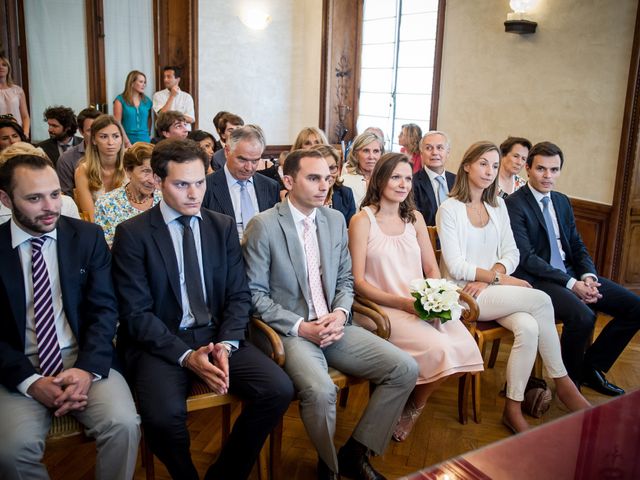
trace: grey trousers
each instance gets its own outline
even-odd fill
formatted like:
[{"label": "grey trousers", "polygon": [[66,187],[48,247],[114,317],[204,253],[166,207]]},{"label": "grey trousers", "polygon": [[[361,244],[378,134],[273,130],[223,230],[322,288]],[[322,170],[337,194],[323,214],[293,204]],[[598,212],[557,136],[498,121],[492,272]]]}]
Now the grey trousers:
[{"label": "grey trousers", "polygon": [[[111,369],[108,378],[93,382],[88,394],[88,403],[85,410],[71,412],[86,428],[87,435],[96,439],[97,450],[96,471],[96,478],[102,480],[114,479],[129,480],[134,474],[140,437],[139,418],[128,386],[121,374]],[[44,452],[46,437],[50,427],[52,412],[36,400],[8,390],[0,384],[0,479],[49,479],[46,468],[41,462]],[[69,368],[73,363],[68,355],[63,355],[64,368]]]},{"label": "grey trousers", "polygon": [[301,337],[282,337],[285,350],[285,369],[292,379],[300,400],[300,414],[308,434],[321,458],[334,472],[338,472],[338,463],[333,438],[335,434],[337,389],[328,374],[328,365],[348,374],[368,379],[377,386],[352,436],[375,453],[380,454],[385,450],[408,397],[415,386],[419,370],[412,357],[385,340],[358,326],[348,325],[341,340],[324,349]]}]

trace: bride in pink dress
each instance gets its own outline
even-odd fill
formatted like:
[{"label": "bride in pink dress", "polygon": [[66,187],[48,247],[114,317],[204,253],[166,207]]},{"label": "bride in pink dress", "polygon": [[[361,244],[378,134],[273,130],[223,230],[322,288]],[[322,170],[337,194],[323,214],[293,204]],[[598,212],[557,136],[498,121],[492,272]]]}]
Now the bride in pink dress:
[{"label": "bride in pink dress", "polygon": [[410,192],[412,187],[412,169],[408,156],[391,152],[380,159],[373,170],[361,212],[353,217],[349,227],[349,244],[353,265],[354,286],[357,293],[381,305],[389,315],[391,326],[390,341],[414,357],[419,367],[419,376],[417,384],[404,409],[393,436],[396,441],[405,440],[423,409],[429,396],[450,376],[483,370],[483,361],[475,341],[462,322],[456,319],[441,324],[439,320],[432,322],[423,321],[415,313],[413,299],[408,286],[413,279],[441,277],[423,217],[415,208]]}]

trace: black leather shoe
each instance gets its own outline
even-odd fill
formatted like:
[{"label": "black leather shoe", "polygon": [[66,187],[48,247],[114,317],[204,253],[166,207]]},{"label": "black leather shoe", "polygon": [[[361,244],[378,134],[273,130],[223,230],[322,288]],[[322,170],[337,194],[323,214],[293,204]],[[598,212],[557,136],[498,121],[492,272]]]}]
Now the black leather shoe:
[{"label": "black leather shoe", "polygon": [[319,458],[317,468],[317,480],[340,480],[340,475],[330,469],[325,462],[320,459]]},{"label": "black leather shoe", "polygon": [[369,460],[368,455],[364,454],[358,455],[353,455],[344,447],[339,451],[338,458],[340,473],[343,477],[359,480],[386,480],[386,478],[374,469]]},{"label": "black leather shoe", "polygon": [[594,368],[588,368],[583,371],[582,381],[582,385],[592,389],[602,394],[610,396],[618,396],[626,393],[623,389],[607,381],[604,374],[600,371]]}]

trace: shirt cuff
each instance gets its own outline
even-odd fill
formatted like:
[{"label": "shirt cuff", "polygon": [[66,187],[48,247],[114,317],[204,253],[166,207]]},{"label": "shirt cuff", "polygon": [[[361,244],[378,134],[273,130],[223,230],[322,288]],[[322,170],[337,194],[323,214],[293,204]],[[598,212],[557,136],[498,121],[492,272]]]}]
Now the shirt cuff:
[{"label": "shirt cuff", "polygon": [[27,392],[31,385],[41,378],[42,378],[42,375],[35,373],[30,376],[19,384],[16,387],[18,391],[28,398],[32,398]]},{"label": "shirt cuff", "polygon": [[583,281],[588,277],[592,277],[597,283],[598,279],[598,276],[593,273],[587,272],[581,276],[581,280]]},{"label": "shirt cuff", "polygon": [[187,355],[194,351],[191,349],[189,349],[179,357],[178,362],[179,366],[184,367],[183,363]]},{"label": "shirt cuff", "polygon": [[348,323],[350,315],[350,312],[347,310],[341,307],[337,307],[333,310],[335,311],[337,310],[342,311],[345,315],[345,320],[344,325],[346,325]]},{"label": "shirt cuff", "polygon": [[102,379],[102,376],[98,374],[91,372],[94,378],[93,378],[92,382],[94,382]]},{"label": "shirt cuff", "polygon": [[220,342],[229,345],[231,348],[231,352],[235,352],[239,347],[239,341],[237,340],[224,340]]},{"label": "shirt cuff", "polygon": [[567,289],[572,290],[573,287],[577,281],[575,278],[571,277],[567,283],[566,286]]},{"label": "shirt cuff", "polygon": [[291,336],[299,336],[298,334],[298,330],[301,323],[304,319],[301,316],[296,322],[289,332],[288,335]]}]

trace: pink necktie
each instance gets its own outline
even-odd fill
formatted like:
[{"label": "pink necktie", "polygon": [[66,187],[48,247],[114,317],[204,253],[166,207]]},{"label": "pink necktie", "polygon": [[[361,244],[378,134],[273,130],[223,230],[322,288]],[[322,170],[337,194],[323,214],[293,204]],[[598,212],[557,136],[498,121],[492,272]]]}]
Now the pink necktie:
[{"label": "pink necktie", "polygon": [[42,376],[54,376],[61,372],[63,368],[62,358],[55,326],[55,322],[49,277],[42,249],[46,237],[31,238],[32,250],[32,276],[34,295],[34,319],[40,368]]},{"label": "pink necktie", "polygon": [[307,217],[303,220],[304,226],[304,230],[303,234],[305,251],[307,264],[308,279],[312,301],[317,318],[318,318],[328,313],[328,309],[322,286],[320,274],[320,258],[317,244],[314,240],[313,220]]}]

